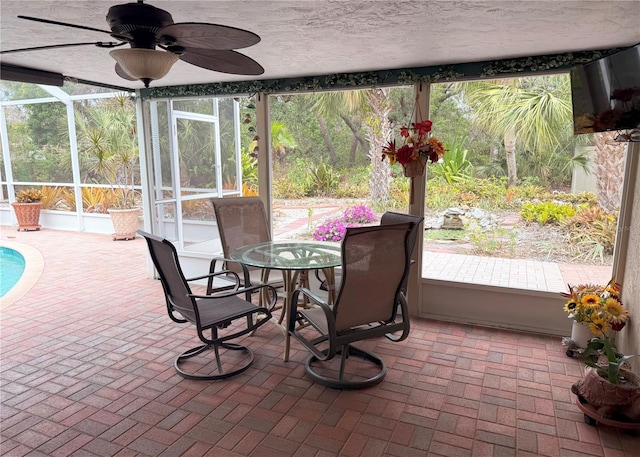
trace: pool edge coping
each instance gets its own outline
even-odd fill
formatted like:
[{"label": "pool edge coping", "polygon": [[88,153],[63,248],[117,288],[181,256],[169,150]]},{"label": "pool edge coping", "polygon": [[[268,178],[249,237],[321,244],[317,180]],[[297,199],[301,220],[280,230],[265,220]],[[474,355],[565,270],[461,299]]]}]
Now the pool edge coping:
[{"label": "pool edge coping", "polygon": [[13,304],[29,292],[40,278],[44,269],[44,258],[40,252],[34,247],[21,243],[4,239],[0,241],[0,246],[12,249],[20,253],[25,258],[25,268],[21,276],[18,281],[4,296],[0,298],[0,309],[3,309]]}]

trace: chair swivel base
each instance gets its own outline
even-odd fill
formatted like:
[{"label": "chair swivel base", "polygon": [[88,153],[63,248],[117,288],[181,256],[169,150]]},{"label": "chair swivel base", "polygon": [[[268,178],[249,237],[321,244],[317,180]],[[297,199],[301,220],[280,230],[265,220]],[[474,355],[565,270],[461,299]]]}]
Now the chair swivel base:
[{"label": "chair swivel base", "polygon": [[[188,350],[179,355],[176,359],[174,365],[177,372],[184,378],[194,380],[219,380],[231,377],[241,373],[248,369],[252,365],[254,358],[254,354],[248,347],[231,343],[222,343],[217,346],[229,350],[242,351],[246,354],[245,359],[240,366],[234,366],[234,369],[227,371],[223,369],[218,348],[213,345],[202,345]],[[208,350],[214,350],[216,355],[215,360],[218,372],[217,374],[201,375],[187,372],[180,367],[181,363],[190,358],[198,355]]]},{"label": "chair swivel base", "polygon": [[384,379],[387,369],[385,362],[378,356],[370,352],[352,346],[348,346],[348,357],[356,356],[377,366],[379,370],[377,374],[368,378],[355,381],[344,380],[342,373],[338,379],[320,375],[314,369],[312,364],[318,361],[317,356],[311,355],[306,362],[306,371],[309,377],[315,382],[319,384],[330,388],[347,390],[362,389],[370,387],[379,383]]}]

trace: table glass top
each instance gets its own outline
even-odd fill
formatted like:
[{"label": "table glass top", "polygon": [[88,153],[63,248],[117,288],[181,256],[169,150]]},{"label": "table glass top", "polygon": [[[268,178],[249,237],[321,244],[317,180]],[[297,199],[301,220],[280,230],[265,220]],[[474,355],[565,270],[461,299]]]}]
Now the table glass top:
[{"label": "table glass top", "polygon": [[319,269],[339,266],[341,262],[341,248],[339,243],[285,240],[287,241],[273,241],[244,246],[231,252],[229,256],[231,259],[253,267],[287,270],[296,270]]}]

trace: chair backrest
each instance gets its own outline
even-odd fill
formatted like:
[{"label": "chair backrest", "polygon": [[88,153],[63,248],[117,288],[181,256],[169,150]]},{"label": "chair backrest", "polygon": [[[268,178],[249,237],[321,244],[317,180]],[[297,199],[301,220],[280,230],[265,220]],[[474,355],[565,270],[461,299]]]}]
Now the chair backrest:
[{"label": "chair backrest", "polygon": [[232,197],[228,198],[217,198],[211,199],[215,214],[225,258],[233,250],[246,245],[269,241],[271,240],[270,232],[268,228],[268,221],[263,201],[258,197]]},{"label": "chair backrest", "polygon": [[[381,216],[380,225],[384,225],[402,223],[408,222],[413,224],[413,225],[408,237],[409,253],[409,257],[412,257],[421,223],[424,218],[422,217],[408,214],[393,212],[386,212]],[[409,276],[407,274],[402,285],[401,290],[406,295]]]},{"label": "chair backrest", "polygon": [[342,284],[334,308],[336,331],[340,332],[358,326],[376,322],[389,322],[395,317],[400,289],[408,273],[410,257],[408,243],[408,235],[414,223],[404,223],[370,227],[348,228],[342,243]]},{"label": "chair backrest", "polygon": [[380,225],[396,224],[410,222],[414,224],[409,235],[408,241],[410,250],[409,255],[411,256],[415,247],[417,236],[419,231],[420,223],[425,218],[408,214],[393,212],[386,212],[381,216]]},{"label": "chair backrest", "polygon": [[155,267],[158,272],[164,291],[169,313],[172,319],[178,321],[171,311],[177,311],[185,319],[192,323],[196,323],[196,313],[191,298],[187,295],[191,294],[191,290],[185,278],[180,265],[176,249],[173,244],[169,241],[143,231],[138,231],[139,234],[144,237],[147,243],[150,255]]},{"label": "chair backrest", "polygon": [[[236,249],[246,245],[270,241],[271,237],[268,225],[268,221],[263,201],[258,197],[232,197],[228,198],[217,198],[211,199],[215,214],[223,251],[224,257],[229,257],[229,253]],[[237,265],[230,264],[227,268],[238,272],[242,271]]]}]

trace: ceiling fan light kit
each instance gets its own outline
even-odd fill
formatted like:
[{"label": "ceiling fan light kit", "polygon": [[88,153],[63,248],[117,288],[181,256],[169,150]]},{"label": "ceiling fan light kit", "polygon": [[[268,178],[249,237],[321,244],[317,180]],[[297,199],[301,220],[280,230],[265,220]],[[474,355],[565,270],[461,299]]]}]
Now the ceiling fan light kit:
[{"label": "ceiling fan light kit", "polygon": [[94,45],[100,48],[113,47],[129,44],[130,48],[119,49],[110,51],[110,55],[116,60],[115,71],[121,77],[128,80],[141,80],[147,88],[150,82],[164,77],[179,58],[185,62],[208,70],[241,75],[260,75],[265,71],[254,59],[233,50],[254,45],[260,41],[260,37],[253,32],[219,24],[190,22],[174,23],[170,13],[139,0],[135,3],[115,5],[110,8],[106,17],[110,31],[86,26],[27,16],[18,16],[19,18],[47,24],[83,29],[108,34],[119,42],[66,43],[2,51],[1,53],[13,53],[82,45]]},{"label": "ceiling fan light kit", "polygon": [[141,80],[144,84],[148,88],[151,81],[163,78],[169,71],[173,65],[179,60],[179,56],[170,52],[149,49],[135,48],[128,48],[124,49],[118,49],[108,52],[117,62],[123,71],[133,80]]}]

